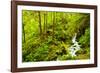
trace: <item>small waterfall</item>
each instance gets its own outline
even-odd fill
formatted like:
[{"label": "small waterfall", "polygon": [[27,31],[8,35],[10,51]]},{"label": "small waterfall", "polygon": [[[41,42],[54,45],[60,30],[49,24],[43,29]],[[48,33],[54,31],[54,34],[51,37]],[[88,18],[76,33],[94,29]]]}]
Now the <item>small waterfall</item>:
[{"label": "small waterfall", "polygon": [[76,56],[76,54],[75,54],[79,49],[80,51],[80,46],[76,40],[76,36],[77,36],[75,32],[75,35],[72,40],[73,45],[69,48],[69,52],[72,57]]}]

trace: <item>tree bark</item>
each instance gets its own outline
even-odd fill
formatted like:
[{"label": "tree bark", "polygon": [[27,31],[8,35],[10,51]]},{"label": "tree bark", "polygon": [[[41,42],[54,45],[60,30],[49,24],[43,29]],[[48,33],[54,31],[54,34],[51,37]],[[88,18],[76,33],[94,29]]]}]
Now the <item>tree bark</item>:
[{"label": "tree bark", "polygon": [[22,27],[23,29],[23,36],[24,44],[26,42],[25,39],[25,29],[24,28],[25,24],[24,23]]},{"label": "tree bark", "polygon": [[44,12],[44,37],[45,39],[46,29],[46,14]]},{"label": "tree bark", "polygon": [[40,37],[42,37],[42,30],[41,19],[41,15],[40,11],[38,11],[39,23],[39,27],[40,33]]},{"label": "tree bark", "polygon": [[[48,15],[46,11],[46,19],[45,28],[45,32],[47,32],[47,17]],[[45,33],[45,34],[47,38],[47,33]]]},{"label": "tree bark", "polygon": [[54,36],[55,24],[55,12],[53,12],[53,29],[52,27],[53,31],[53,34],[52,35],[54,41]]}]

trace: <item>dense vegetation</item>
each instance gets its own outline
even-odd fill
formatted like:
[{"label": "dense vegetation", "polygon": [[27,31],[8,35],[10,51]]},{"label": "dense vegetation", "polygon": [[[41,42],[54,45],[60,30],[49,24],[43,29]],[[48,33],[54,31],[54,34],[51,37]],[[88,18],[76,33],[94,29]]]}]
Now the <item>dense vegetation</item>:
[{"label": "dense vegetation", "polygon": [[[23,10],[22,13],[22,31],[23,29],[22,36],[22,52],[23,62],[27,62],[44,61],[48,61],[65,60],[72,60],[89,59],[90,57],[90,14],[88,13],[83,13],[65,12],[53,12],[39,11]],[[77,48],[77,46],[75,46],[75,41],[77,44],[79,49],[75,52],[75,55],[72,55],[70,52],[71,46],[73,50],[73,47]],[[73,43],[73,39],[74,37],[74,41]]]}]

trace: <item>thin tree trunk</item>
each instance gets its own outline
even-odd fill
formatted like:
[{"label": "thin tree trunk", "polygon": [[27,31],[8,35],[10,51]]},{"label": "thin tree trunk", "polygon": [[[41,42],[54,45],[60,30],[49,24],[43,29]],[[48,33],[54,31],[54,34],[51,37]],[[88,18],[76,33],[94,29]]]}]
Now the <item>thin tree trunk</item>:
[{"label": "thin tree trunk", "polygon": [[56,16],[55,21],[55,27],[57,24],[57,12],[55,12],[55,18]]},{"label": "thin tree trunk", "polygon": [[44,37],[45,39],[46,29],[46,14],[44,12]]},{"label": "thin tree trunk", "polygon": [[[45,32],[47,32],[47,11],[46,13],[46,21],[45,28]],[[47,38],[47,33],[45,33],[45,34]]]},{"label": "thin tree trunk", "polygon": [[25,39],[25,32],[24,25],[25,27],[24,23],[22,27],[23,29],[23,36],[24,44],[26,42]]},{"label": "thin tree trunk", "polygon": [[54,41],[54,36],[55,24],[55,11],[53,14],[53,34],[52,35]]},{"label": "thin tree trunk", "polygon": [[39,25],[40,35],[40,39],[42,36],[42,30],[41,19],[41,14],[39,10],[38,14],[39,18]]}]

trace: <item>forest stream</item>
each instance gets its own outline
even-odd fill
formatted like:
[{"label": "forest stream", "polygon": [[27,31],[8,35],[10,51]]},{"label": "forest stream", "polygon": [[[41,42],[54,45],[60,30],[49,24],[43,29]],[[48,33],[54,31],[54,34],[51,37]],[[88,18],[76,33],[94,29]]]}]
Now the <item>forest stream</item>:
[{"label": "forest stream", "polygon": [[79,50],[80,50],[80,46],[76,40],[76,33],[72,40],[73,45],[69,48],[71,56],[73,57],[77,55],[75,53]]}]

